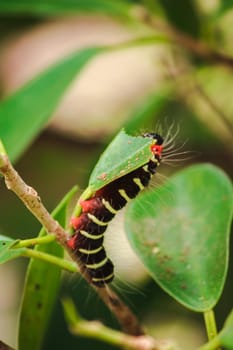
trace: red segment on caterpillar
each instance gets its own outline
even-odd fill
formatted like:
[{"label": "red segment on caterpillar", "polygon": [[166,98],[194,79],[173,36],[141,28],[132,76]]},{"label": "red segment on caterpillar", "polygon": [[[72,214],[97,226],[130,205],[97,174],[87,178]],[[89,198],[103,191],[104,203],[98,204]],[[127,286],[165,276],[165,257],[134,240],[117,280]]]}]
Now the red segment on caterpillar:
[{"label": "red segment on caterpillar", "polygon": [[76,248],[76,235],[74,235],[74,236],[69,239],[68,238],[67,245],[67,246],[73,250],[77,249]]},{"label": "red segment on caterpillar", "polygon": [[72,229],[78,230],[84,223],[85,217],[83,217],[82,215],[78,217],[72,217],[70,222],[72,227],[74,228]]},{"label": "red segment on caterpillar", "polygon": [[94,208],[95,209],[98,208],[102,208],[102,203],[100,199],[101,198],[96,197],[94,198],[92,198],[88,200],[82,201],[80,201],[80,206],[82,207],[82,211],[87,213],[88,212],[92,212]]}]

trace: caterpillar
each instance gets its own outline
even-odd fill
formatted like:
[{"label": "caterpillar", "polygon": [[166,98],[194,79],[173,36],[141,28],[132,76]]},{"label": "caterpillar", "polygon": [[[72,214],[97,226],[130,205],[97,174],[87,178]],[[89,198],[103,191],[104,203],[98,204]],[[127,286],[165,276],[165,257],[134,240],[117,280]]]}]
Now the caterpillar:
[{"label": "caterpillar", "polygon": [[161,162],[163,145],[164,140],[159,134],[153,133],[144,133],[142,137],[148,137],[152,139],[151,149],[152,155],[148,162],[142,166],[123,176],[111,182],[95,192],[95,194],[90,199],[79,202],[82,209],[81,215],[71,219],[71,223],[74,230],[74,234],[67,242],[68,247],[73,251],[91,283],[97,287],[103,287],[114,279],[114,266],[111,260],[107,257],[105,249],[103,245],[104,233],[109,223],[120,209],[121,209],[142,190],[148,185],[152,176],[155,172],[157,167]]}]

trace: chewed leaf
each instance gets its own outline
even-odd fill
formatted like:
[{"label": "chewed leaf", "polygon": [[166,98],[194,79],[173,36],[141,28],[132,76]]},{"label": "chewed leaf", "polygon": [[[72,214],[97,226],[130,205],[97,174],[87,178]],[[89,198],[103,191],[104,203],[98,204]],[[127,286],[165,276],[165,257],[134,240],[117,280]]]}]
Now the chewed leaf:
[{"label": "chewed leaf", "polygon": [[10,260],[12,260],[24,254],[25,248],[14,249],[10,249],[16,244],[17,244],[18,240],[14,240],[8,237],[1,235],[0,236],[0,264],[2,264]]},{"label": "chewed leaf", "polygon": [[144,193],[131,203],[128,209],[126,220],[126,228],[129,240],[151,275],[160,286],[183,305],[196,311],[204,311],[213,307],[221,295],[225,280],[228,264],[229,238],[233,207],[233,192],[231,182],[221,170],[211,165],[196,165],[179,173],[164,185],[156,190]]},{"label": "chewed leaf", "polygon": [[140,136],[131,136],[127,134],[122,129],[117,135],[114,139],[109,145],[100,158],[92,173],[90,177],[89,183],[89,187],[92,191],[96,191],[117,178],[127,174],[146,163],[147,163],[151,156],[150,146],[152,143],[151,139]]}]

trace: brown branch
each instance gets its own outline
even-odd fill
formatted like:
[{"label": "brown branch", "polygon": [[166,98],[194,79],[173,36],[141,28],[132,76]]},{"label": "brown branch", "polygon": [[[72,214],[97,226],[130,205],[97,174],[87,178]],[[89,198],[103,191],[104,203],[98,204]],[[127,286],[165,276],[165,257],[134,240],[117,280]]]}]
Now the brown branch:
[{"label": "brown branch", "polygon": [[191,52],[197,56],[210,62],[228,67],[233,68],[233,57],[227,55],[223,53],[217,51],[208,46],[207,44],[200,40],[198,40],[188,34],[181,31],[175,27],[162,21],[159,19],[152,16],[145,8],[141,8],[141,12],[137,13],[137,17],[144,23],[152,28],[160,31],[168,37],[171,41],[176,43],[181,47]]},{"label": "brown branch", "polygon": [[[89,278],[85,271],[73,253],[68,247],[66,243],[69,236],[64,229],[60,226],[58,222],[53,219],[42,203],[40,198],[34,189],[26,184],[16,171],[11,164],[2,144],[0,143],[0,173],[4,176],[6,185],[8,189],[13,191],[25,205],[28,209],[39,221],[42,224],[49,234],[55,234],[57,240],[65,249],[71,257],[79,266],[80,273],[88,282],[90,284]],[[114,292],[109,288],[97,288],[92,286],[100,297],[108,307],[111,310],[126,333],[133,335],[139,335],[144,334],[139,322],[136,317],[132,312]]]},{"label": "brown branch", "polygon": [[201,85],[197,82],[195,82],[195,86],[196,90],[199,94],[206,102],[216,114],[218,114],[220,118],[225,125],[225,126],[231,133],[233,137],[233,126],[230,120],[226,115],[222,109],[218,106],[216,102],[212,100],[210,96],[205,92]]},{"label": "brown branch", "polygon": [[133,336],[128,334],[125,334],[117,330],[112,329],[104,325],[98,321],[88,321],[82,318],[80,314],[78,313],[72,300],[68,299],[63,299],[62,302],[63,306],[64,314],[68,327],[72,334],[77,335],[83,337],[92,338],[106,343],[121,348],[129,350],[170,350],[177,349],[177,347],[171,340],[163,339],[157,340],[148,335]]},{"label": "brown branch", "polygon": [[101,323],[97,321],[87,321],[83,320],[69,326],[69,328],[72,334],[95,339],[102,341],[108,344],[129,350],[170,350],[177,349],[171,341],[167,340],[157,340],[147,335],[134,336],[123,333],[109,328],[105,326]]},{"label": "brown branch", "polygon": [[27,185],[19,175],[13,167],[8,158],[6,154],[0,154],[0,172],[4,177],[7,188],[15,193],[25,205],[27,208],[38,220],[46,229],[49,234],[54,233],[59,243],[66,247],[66,242],[68,238],[67,234],[57,221],[55,221],[47,210],[43,205],[40,198],[37,193],[32,187]]},{"label": "brown branch", "polygon": [[202,58],[208,61],[212,62],[233,68],[233,57],[228,56],[216,51],[208,46],[207,44],[202,41],[196,39],[172,26],[169,26],[162,22],[157,20],[152,20],[152,24],[156,29],[160,30],[168,36],[172,41],[176,42],[179,46],[188,50],[197,56]]},{"label": "brown branch", "polygon": [[233,135],[233,127],[229,117],[225,113],[214,99],[206,93],[204,89],[195,76],[194,72],[188,62],[182,61],[183,64],[180,68],[179,65],[169,64],[168,66],[169,78],[172,79],[175,84],[176,88],[176,92],[183,102],[190,106],[194,109],[199,105],[194,98],[199,98],[200,102],[205,104],[212,113],[211,118],[208,113],[196,113],[195,115],[201,122],[205,124],[212,133],[226,146],[226,150],[229,154],[233,153],[232,139]]},{"label": "brown branch", "polygon": [[[139,335],[143,335],[145,334],[143,329],[135,316],[131,311],[115,293],[115,292],[108,287],[101,289],[96,288],[99,295],[102,299],[109,307],[113,314],[117,315],[118,321],[120,318],[121,322],[122,330],[129,334],[138,336]],[[106,290],[107,288],[107,292],[106,294]]]}]

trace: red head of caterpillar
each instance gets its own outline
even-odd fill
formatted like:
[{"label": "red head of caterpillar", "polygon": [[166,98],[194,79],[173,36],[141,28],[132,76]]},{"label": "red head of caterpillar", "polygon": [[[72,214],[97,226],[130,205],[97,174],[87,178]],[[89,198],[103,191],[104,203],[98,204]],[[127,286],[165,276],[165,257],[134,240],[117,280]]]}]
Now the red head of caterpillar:
[{"label": "red head of caterpillar", "polygon": [[154,144],[151,146],[151,150],[154,155],[158,155],[160,158],[162,153],[163,147],[162,145],[161,145]]},{"label": "red head of caterpillar", "polygon": [[148,165],[148,169],[150,170],[153,175],[155,171],[152,171],[153,168],[155,168],[155,164],[152,163],[156,163],[156,165],[159,165],[161,161],[163,148],[163,144],[164,140],[159,134],[155,133],[146,133],[141,136],[145,137],[148,137],[152,139],[154,141],[150,147],[151,151],[153,155],[152,159],[149,161]]},{"label": "red head of caterpillar", "polygon": [[159,134],[155,133],[145,133],[141,136],[146,137],[153,138],[154,142],[151,146],[151,150],[154,155],[159,157],[159,161],[161,159],[161,155],[163,150],[163,144],[164,140]]}]

